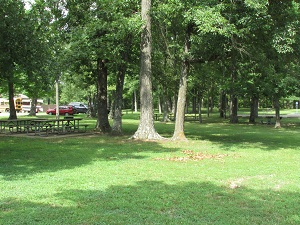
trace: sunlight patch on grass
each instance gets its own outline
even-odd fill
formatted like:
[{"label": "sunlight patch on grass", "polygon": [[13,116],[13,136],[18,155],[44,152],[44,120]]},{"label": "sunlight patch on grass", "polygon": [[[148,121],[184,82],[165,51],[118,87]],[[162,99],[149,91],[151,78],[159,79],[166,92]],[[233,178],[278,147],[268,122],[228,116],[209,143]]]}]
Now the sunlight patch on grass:
[{"label": "sunlight patch on grass", "polygon": [[[186,134],[190,141],[186,142],[161,141],[157,142],[134,141],[126,139],[136,128],[137,121],[132,125],[128,119],[125,123],[126,136],[116,137],[93,135],[83,137],[39,138],[26,138],[14,136],[0,137],[0,224],[175,224],[295,224],[299,223],[300,187],[299,183],[300,165],[300,147],[297,141],[300,136],[300,130],[286,127],[278,131],[266,126],[231,125],[226,123],[212,123],[206,124],[190,123],[186,124]],[[172,124],[166,128],[164,124],[156,123],[157,130],[168,136],[172,135]],[[186,160],[176,160],[186,156]]]}]

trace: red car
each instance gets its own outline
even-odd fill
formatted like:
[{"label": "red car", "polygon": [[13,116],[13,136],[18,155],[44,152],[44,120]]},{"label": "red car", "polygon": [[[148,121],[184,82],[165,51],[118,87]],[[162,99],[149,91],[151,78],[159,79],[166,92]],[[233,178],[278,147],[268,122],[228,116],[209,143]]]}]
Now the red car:
[{"label": "red car", "polygon": [[[73,115],[74,113],[73,107],[71,106],[59,106],[59,114],[62,115]],[[52,115],[56,115],[56,108],[52,108],[54,109],[48,109],[46,112],[47,114]]]}]

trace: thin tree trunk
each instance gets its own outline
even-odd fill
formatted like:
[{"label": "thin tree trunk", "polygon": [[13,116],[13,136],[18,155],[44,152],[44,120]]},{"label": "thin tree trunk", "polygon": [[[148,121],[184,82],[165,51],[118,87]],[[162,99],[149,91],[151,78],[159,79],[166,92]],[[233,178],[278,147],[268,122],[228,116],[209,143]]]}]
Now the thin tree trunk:
[{"label": "thin tree trunk", "polygon": [[226,119],[226,113],[227,109],[226,108],[227,104],[226,99],[226,94],[224,90],[221,92],[220,101],[220,108],[219,113],[220,111],[220,118],[222,118]]},{"label": "thin tree trunk", "polygon": [[137,92],[138,91],[134,90],[134,112],[138,112],[138,105],[137,96]]},{"label": "thin tree trunk", "polygon": [[141,55],[140,78],[140,104],[141,102],[140,111],[140,121],[138,129],[132,137],[134,139],[140,139],[147,140],[147,139],[151,140],[162,139],[162,138],[156,131],[154,127],[153,108],[152,83],[152,77],[151,58],[152,46],[151,23],[151,18],[150,14],[151,6],[151,0],[142,0],[141,12],[142,18],[145,24],[144,25],[141,37]]},{"label": "thin tree trunk", "polygon": [[29,115],[32,116],[36,116],[36,110],[37,102],[37,98],[32,98],[31,101],[31,106]]},{"label": "thin tree trunk", "polygon": [[249,122],[251,123],[255,123],[255,120],[258,116],[258,97],[254,95],[250,100],[250,113]]},{"label": "thin tree trunk", "polygon": [[[184,131],[185,108],[186,104],[187,84],[188,75],[189,71],[189,59],[187,58],[186,57],[182,63],[182,68],[180,80],[180,81],[177,104],[176,117],[174,134],[173,135],[172,140],[187,140]],[[185,43],[184,52],[187,56],[190,50],[190,35],[191,29],[189,26],[186,32]]]},{"label": "thin tree trunk", "polygon": [[192,113],[197,113],[197,98],[198,100],[197,95],[197,91],[195,87],[193,90],[192,105]]},{"label": "thin tree trunk", "polygon": [[199,123],[202,123],[203,122],[202,117],[202,96],[199,92],[198,97],[198,109],[199,119]]},{"label": "thin tree trunk", "polygon": [[115,110],[116,98],[116,92],[114,91],[111,92],[112,97],[111,99],[113,100],[109,101],[109,99],[107,104],[110,105],[108,111],[108,117],[109,119],[113,119],[114,117]]},{"label": "thin tree trunk", "polygon": [[232,53],[231,72],[231,82],[230,99],[230,123],[238,123],[238,99],[237,97],[235,84],[237,79],[236,62],[235,56],[235,52]]},{"label": "thin tree trunk", "polygon": [[160,115],[162,112],[161,99],[160,95],[159,97],[158,95],[158,110]]},{"label": "thin tree trunk", "polygon": [[184,62],[181,74],[180,84],[178,96],[177,105],[176,115],[175,126],[174,134],[173,135],[172,140],[187,140],[184,133],[184,128],[185,110],[185,106],[187,87],[187,83],[188,67],[186,64],[186,62]]},{"label": "thin tree trunk", "polygon": [[163,117],[162,121],[165,122],[169,122],[170,120],[168,116],[169,112],[169,108],[167,91],[165,85],[163,85],[162,89],[163,87]]},{"label": "thin tree trunk", "polygon": [[177,96],[175,92],[171,100],[172,102],[172,107],[171,111],[174,115],[174,119],[176,117],[177,105]]},{"label": "thin tree trunk", "polygon": [[275,128],[281,128],[280,112],[280,105],[279,100],[276,96],[274,99],[273,105],[274,103],[275,111]]},{"label": "thin tree trunk", "polygon": [[238,113],[238,100],[235,94],[233,94],[231,95],[230,104],[230,122],[233,123],[238,123],[238,116],[237,111]]},{"label": "thin tree trunk", "polygon": [[9,119],[17,119],[17,115],[15,107],[14,98],[14,85],[12,79],[12,77],[10,76],[8,76],[8,84],[9,100],[9,108],[10,112]]},{"label": "thin tree trunk", "polygon": [[124,80],[126,71],[126,67],[125,65],[121,65],[119,69],[116,86],[116,91],[114,109],[113,119],[112,134],[115,135],[122,135],[123,131],[122,130],[122,114],[123,96],[123,92]]}]

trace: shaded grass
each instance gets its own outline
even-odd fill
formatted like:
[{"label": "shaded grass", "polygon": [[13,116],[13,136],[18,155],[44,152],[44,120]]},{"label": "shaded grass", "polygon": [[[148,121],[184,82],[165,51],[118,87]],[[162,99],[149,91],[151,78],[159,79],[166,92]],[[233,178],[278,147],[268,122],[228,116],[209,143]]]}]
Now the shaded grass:
[{"label": "shaded grass", "polygon": [[[114,137],[93,135],[79,137],[39,138],[30,138],[17,136],[0,136],[0,224],[300,224],[300,194],[300,162],[299,145],[300,131],[298,122],[294,121],[295,126],[284,125],[284,129],[275,129],[271,126],[257,124],[253,126],[243,122],[234,125],[214,117],[205,119],[203,124],[195,123],[185,123],[185,130],[190,142],[172,142],[168,141],[154,142],[133,141],[128,139],[137,129],[138,121],[135,114],[124,116],[124,137]],[[208,158],[201,160],[173,161],[168,159],[184,157],[186,151],[200,152],[207,155],[223,154],[222,158]],[[174,124],[157,122],[155,124],[158,132],[166,137],[172,136]],[[92,127],[95,121],[87,118]]]}]

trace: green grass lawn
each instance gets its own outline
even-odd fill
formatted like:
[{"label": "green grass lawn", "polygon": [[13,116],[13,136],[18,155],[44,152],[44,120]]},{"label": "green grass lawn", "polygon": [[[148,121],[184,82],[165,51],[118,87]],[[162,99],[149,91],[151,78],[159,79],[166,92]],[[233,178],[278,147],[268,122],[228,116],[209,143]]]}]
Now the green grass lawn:
[{"label": "green grass lawn", "polygon": [[[158,142],[144,141],[135,141],[128,139],[138,127],[138,115],[129,113],[123,115],[124,137],[112,137],[93,134],[77,137],[60,136],[56,137],[23,137],[16,135],[11,136],[5,135],[0,136],[0,224],[209,224],[300,224],[300,120],[296,119],[283,121],[283,128],[275,130],[272,126],[263,124],[250,125],[246,121],[233,125],[216,117],[204,118],[204,123],[189,122],[185,124],[185,132],[189,142],[178,142],[164,141]],[[173,123],[155,122],[158,133],[171,138],[174,127]],[[85,118],[86,122],[93,127],[95,120]]]}]

